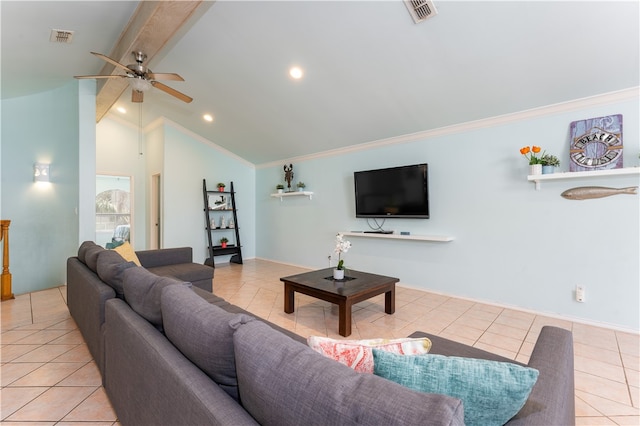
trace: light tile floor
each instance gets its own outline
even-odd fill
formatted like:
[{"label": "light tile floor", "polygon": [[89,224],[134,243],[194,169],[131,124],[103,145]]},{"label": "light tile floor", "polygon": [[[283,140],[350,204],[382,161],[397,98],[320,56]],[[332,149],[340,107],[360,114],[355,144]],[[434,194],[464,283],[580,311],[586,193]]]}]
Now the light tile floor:
[{"label": "light tile floor", "polygon": [[[399,286],[396,292],[396,312],[392,315],[385,314],[383,295],[354,306],[351,339],[382,337],[404,337],[417,330],[429,332],[524,362],[528,359],[542,325],[555,325],[572,330],[574,336],[576,425],[640,425],[640,336],[489,305],[406,288]],[[0,368],[1,396],[0,419],[3,425],[119,425],[101,384],[99,373],[66,307],[66,287],[60,287],[23,295],[1,303]],[[213,292],[231,302],[303,336],[321,335],[339,338],[337,309],[330,304],[296,293],[296,313],[288,314],[283,313],[283,287],[278,278],[306,271],[301,268],[259,260],[248,260],[242,265],[230,264],[217,266]]]}]

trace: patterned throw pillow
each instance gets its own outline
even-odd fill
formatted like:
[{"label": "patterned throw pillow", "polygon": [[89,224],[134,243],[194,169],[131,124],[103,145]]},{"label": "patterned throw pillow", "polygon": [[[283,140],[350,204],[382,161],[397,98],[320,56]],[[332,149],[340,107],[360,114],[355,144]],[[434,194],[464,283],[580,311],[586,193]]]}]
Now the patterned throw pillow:
[{"label": "patterned throw pillow", "polygon": [[539,374],[538,370],[511,363],[459,357],[449,357],[441,355],[401,356],[373,349],[373,354],[375,365],[375,374],[417,391],[446,395],[462,400],[464,408],[464,421],[467,426],[503,425],[519,412],[526,402]]},{"label": "patterned throw pillow", "polygon": [[307,340],[309,346],[314,350],[319,353],[342,363],[350,367],[358,372],[369,373],[374,373],[374,362],[372,349],[374,348],[401,355],[415,355],[428,353],[433,343],[427,338],[378,339],[360,340],[340,340],[316,336],[310,336]]},{"label": "patterned throw pillow", "polygon": [[135,252],[129,242],[125,242],[125,243],[113,249],[115,251],[121,255],[126,261],[134,262],[138,266],[142,266]]}]

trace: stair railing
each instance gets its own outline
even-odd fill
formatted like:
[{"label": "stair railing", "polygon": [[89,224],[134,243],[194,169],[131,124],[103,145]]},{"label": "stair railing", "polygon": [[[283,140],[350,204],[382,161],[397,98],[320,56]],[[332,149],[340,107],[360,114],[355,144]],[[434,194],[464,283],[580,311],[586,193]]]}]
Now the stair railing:
[{"label": "stair railing", "polygon": [[0,240],[3,241],[3,259],[2,272],[0,277],[1,291],[1,300],[3,301],[13,299],[15,298],[12,292],[12,277],[9,268],[9,228],[11,221],[9,220],[0,220],[1,231]]}]

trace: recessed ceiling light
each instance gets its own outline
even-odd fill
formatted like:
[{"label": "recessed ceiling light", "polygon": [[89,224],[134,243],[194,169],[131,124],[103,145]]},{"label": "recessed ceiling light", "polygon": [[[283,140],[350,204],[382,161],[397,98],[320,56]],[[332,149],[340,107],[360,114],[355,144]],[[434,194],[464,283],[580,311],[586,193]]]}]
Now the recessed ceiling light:
[{"label": "recessed ceiling light", "polygon": [[117,111],[123,114],[125,114],[127,112],[125,108],[123,107],[117,107]]},{"label": "recessed ceiling light", "polygon": [[214,118],[213,117],[211,114],[204,114],[203,117],[204,120],[208,122],[212,122]]},{"label": "recessed ceiling light", "polygon": [[299,67],[295,66],[291,68],[290,67],[289,73],[291,77],[295,79],[299,79],[302,78],[303,74],[303,70]]}]

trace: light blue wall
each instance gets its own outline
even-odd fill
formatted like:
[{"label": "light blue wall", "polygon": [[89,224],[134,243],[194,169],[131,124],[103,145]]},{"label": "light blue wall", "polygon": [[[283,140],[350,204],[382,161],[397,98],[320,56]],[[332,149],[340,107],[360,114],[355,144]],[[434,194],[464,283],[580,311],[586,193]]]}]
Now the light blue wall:
[{"label": "light blue wall", "polygon": [[[10,270],[12,274],[13,294],[20,294],[65,284],[66,278],[66,258],[77,253],[79,233],[77,209],[79,204],[79,135],[78,84],[74,82],[66,86],[34,95],[2,100],[2,181],[2,219],[11,219],[10,234]],[[33,183],[33,166],[35,162],[51,162],[51,182],[47,184]]]},{"label": "light blue wall", "polygon": [[[346,267],[397,277],[407,286],[639,330],[639,238],[640,206],[637,196],[624,195],[588,201],[568,201],[559,194],[570,187],[589,186],[627,187],[640,184],[636,176],[544,182],[539,192],[527,181],[528,165],[519,152],[519,147],[536,144],[562,160],[561,170],[568,170],[568,130],[570,121],[618,113],[624,114],[625,167],[638,166],[639,140],[638,99],[613,105],[591,108],[400,144],[389,145],[294,163],[295,181],[303,180],[314,194],[312,200],[295,196],[281,201],[269,196],[283,180],[282,165],[257,169],[256,179],[257,257],[315,268],[327,266],[327,256],[332,252],[336,231],[367,230],[366,219],[355,219],[353,181],[353,171],[425,162],[429,164],[431,215],[429,220],[387,220],[383,228],[420,235],[450,235],[456,238],[453,242],[388,241],[349,237],[354,246],[345,256]],[[576,283],[586,286],[587,302],[580,304],[573,300]]]},{"label": "light blue wall", "polygon": [[[202,180],[206,178],[208,188],[215,189],[217,182],[225,182],[229,190],[230,181],[234,182],[239,227],[241,238],[243,257],[250,258],[255,257],[255,170],[252,165],[217,148],[212,144],[171,125],[166,125],[165,130],[163,182],[163,239],[165,247],[192,246],[194,261],[202,264],[207,256],[206,248],[208,244],[205,229],[204,204],[202,189]],[[216,263],[228,260],[222,257],[216,259]]]}]

